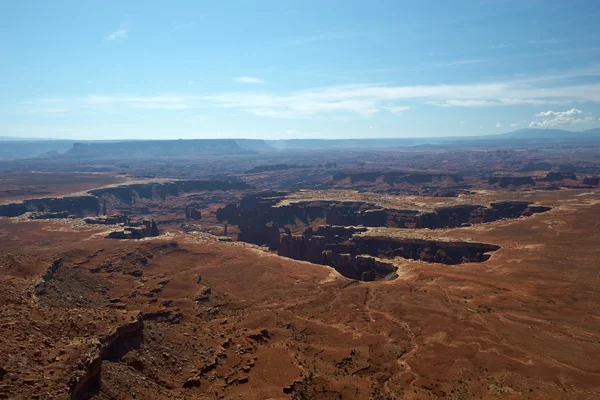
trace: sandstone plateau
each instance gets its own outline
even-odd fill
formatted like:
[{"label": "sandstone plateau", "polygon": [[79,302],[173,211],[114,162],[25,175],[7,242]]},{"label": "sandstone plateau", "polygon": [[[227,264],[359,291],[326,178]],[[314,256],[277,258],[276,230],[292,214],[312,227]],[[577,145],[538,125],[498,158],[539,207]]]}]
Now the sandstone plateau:
[{"label": "sandstone plateau", "polygon": [[[382,149],[348,154],[298,149],[282,154],[248,142],[221,141],[210,144],[174,145],[164,157],[153,161],[161,146],[76,145],[64,157],[3,162],[0,189],[0,399],[379,399],[600,399],[600,310],[597,293],[600,228],[599,152],[593,147],[581,147],[566,161],[555,148],[524,152],[510,148],[470,151],[464,148],[395,150]],[[440,169],[434,161],[441,157],[448,162]],[[125,168],[122,154],[132,154]]]}]

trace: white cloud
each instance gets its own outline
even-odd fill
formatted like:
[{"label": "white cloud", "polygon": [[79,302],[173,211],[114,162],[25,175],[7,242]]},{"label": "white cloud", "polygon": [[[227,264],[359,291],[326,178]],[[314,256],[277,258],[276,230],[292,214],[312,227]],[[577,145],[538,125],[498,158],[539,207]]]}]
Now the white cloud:
[{"label": "white cloud", "polygon": [[388,106],[383,108],[393,113],[401,113],[411,108],[412,107],[406,106]]},{"label": "white cloud", "polygon": [[128,29],[124,28],[120,28],[110,33],[107,37],[107,39],[113,41],[126,38],[128,37]]},{"label": "white cloud", "polygon": [[554,116],[559,118],[566,117],[570,117],[579,114],[583,114],[583,111],[578,109],[570,109],[570,110],[562,112],[558,112],[550,111],[542,112],[535,114],[535,116],[540,117]]},{"label": "white cloud", "polygon": [[535,114],[538,120],[530,122],[529,127],[550,128],[580,124],[587,123],[594,121],[594,118],[588,115],[584,117],[585,113],[582,110],[573,108],[565,111],[546,111]]},{"label": "white cloud", "polygon": [[241,77],[234,77],[233,80],[237,82],[243,83],[258,84],[263,84],[267,82],[259,78],[253,77],[243,76]]},{"label": "white cloud", "polygon": [[502,127],[502,125],[499,121],[498,123],[497,121],[496,128],[498,128]]},{"label": "white cloud", "polygon": [[460,121],[460,124],[465,124],[465,121]]},{"label": "white cloud", "polygon": [[519,125],[518,123],[511,123],[509,126],[513,128]]}]

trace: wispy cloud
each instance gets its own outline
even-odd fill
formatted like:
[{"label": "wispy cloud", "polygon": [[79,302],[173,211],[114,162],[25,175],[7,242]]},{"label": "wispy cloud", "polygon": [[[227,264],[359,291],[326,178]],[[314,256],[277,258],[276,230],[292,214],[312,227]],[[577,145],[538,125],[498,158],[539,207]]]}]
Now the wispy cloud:
[{"label": "wispy cloud", "polygon": [[469,60],[464,60],[448,61],[450,62],[431,64],[434,66],[439,67],[456,66],[461,65],[476,64],[484,62],[486,60],[480,59],[467,59]]},{"label": "wispy cloud", "polygon": [[509,126],[513,128],[519,125],[518,123],[511,123]]},{"label": "wispy cloud", "polygon": [[258,84],[262,84],[266,83],[266,81],[262,79],[254,77],[244,76],[240,76],[242,77],[234,77],[233,80],[237,82],[243,83]]},{"label": "wispy cloud", "polygon": [[541,44],[557,44],[562,43],[566,41],[565,39],[549,38],[545,39],[541,39],[533,40],[529,40],[528,43],[532,45]]},{"label": "wispy cloud", "polygon": [[411,108],[410,106],[388,106],[383,108],[395,114],[404,112]]},{"label": "wispy cloud", "polygon": [[[133,109],[153,109],[176,110],[216,108],[229,109],[234,112],[274,118],[355,117],[368,117],[383,111],[399,113],[418,103],[440,107],[490,107],[584,103],[600,103],[600,82],[594,81],[572,85],[574,74],[563,73],[560,77],[549,75],[545,78],[540,76],[529,79],[523,78],[519,80],[451,85],[424,85],[406,86],[375,84],[336,85],[289,92],[246,90],[218,93],[192,94],[161,94],[150,96],[123,94],[95,95],[66,99],[59,105],[47,103],[58,99],[39,99],[33,105],[44,104],[49,108],[91,108],[103,110],[113,107],[114,110]],[[246,83],[263,83],[262,78],[240,77],[238,81]],[[553,116],[541,116],[534,124],[549,124],[542,121]]]},{"label": "wispy cloud", "polygon": [[586,114],[582,110],[573,108],[569,110],[556,112],[554,111],[546,111],[535,114],[538,120],[530,122],[529,127],[552,128],[556,127],[580,124],[588,123],[594,121],[594,118],[588,115],[584,116]]},{"label": "wispy cloud", "polygon": [[488,100],[474,99],[463,100],[459,99],[451,99],[449,100],[437,100],[425,101],[424,104],[431,105],[441,107],[480,107],[500,105],[495,101]]},{"label": "wispy cloud", "polygon": [[106,38],[109,40],[113,41],[127,38],[129,30],[126,28],[119,28],[109,34]]},{"label": "wispy cloud", "polygon": [[501,128],[502,126],[503,125],[499,122],[496,123],[496,128]]}]

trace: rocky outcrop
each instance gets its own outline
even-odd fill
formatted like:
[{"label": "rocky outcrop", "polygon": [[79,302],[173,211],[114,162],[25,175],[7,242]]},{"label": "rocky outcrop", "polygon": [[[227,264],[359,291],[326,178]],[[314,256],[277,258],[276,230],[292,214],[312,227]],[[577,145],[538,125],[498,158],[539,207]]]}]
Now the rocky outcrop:
[{"label": "rocky outcrop", "polygon": [[190,219],[196,220],[200,220],[202,219],[202,215],[200,211],[196,209],[191,209],[189,212]]},{"label": "rocky outcrop", "polygon": [[243,190],[251,188],[246,183],[236,180],[189,180],[185,181],[159,182],[125,185],[98,189],[87,192],[99,198],[102,202],[106,201],[110,204],[126,205],[131,206],[142,200],[164,200],[169,196],[177,197],[184,193],[203,191],[230,190]]},{"label": "rocky outcrop", "polygon": [[295,235],[287,234],[282,235],[278,252],[279,256],[330,266],[336,269],[339,273],[348,278],[366,281],[378,280],[390,276],[396,269],[392,264],[379,260],[383,258],[392,259],[396,257],[450,265],[468,262],[482,262],[489,258],[488,252],[496,251],[500,246],[468,242],[450,242],[414,239],[399,239],[383,237],[362,236],[355,234],[366,230],[363,228],[332,226],[320,226],[317,230],[307,229],[303,235]]},{"label": "rocky outcrop", "polygon": [[407,172],[401,171],[393,172],[371,171],[340,171],[333,176],[333,181],[339,181],[349,179],[351,183],[364,182],[373,182],[380,181],[390,185],[399,184],[404,184],[417,185],[427,183],[451,182],[456,183],[463,181],[461,176],[453,174],[418,172]]},{"label": "rocky outcrop", "polygon": [[390,263],[383,262],[372,257],[364,255],[353,256],[350,254],[336,254],[330,251],[326,251],[324,255],[324,264],[332,266],[336,271],[345,277],[356,280],[365,281],[373,281],[393,278],[397,268]]},{"label": "rocky outcrop", "polygon": [[58,270],[63,264],[62,259],[56,259],[47,269],[41,277],[34,283],[32,291],[35,296],[40,296],[46,293],[46,289],[48,281],[52,279]]},{"label": "rocky outcrop", "polygon": [[54,219],[71,218],[75,218],[77,217],[71,214],[67,211],[62,211],[60,212],[36,213],[32,213],[29,217],[29,219],[37,220],[38,219]]},{"label": "rocky outcrop", "polygon": [[123,228],[116,231],[110,232],[107,237],[111,239],[141,239],[147,237],[155,237],[160,235],[159,229],[155,221],[153,220],[132,221],[128,220],[128,226],[124,226]]},{"label": "rocky outcrop", "polygon": [[490,207],[486,207],[478,205],[461,205],[449,207],[438,208],[433,212],[420,214],[417,220],[415,228],[428,228],[432,229],[441,228],[452,228],[472,224],[476,224],[492,222],[501,219],[512,219],[544,212],[549,211],[551,207],[537,206],[531,205],[527,202],[511,201],[491,203]]},{"label": "rocky outcrop", "polygon": [[566,180],[577,180],[577,176],[573,173],[561,172],[550,172],[543,178],[539,179],[539,181],[546,182],[554,182]]},{"label": "rocky outcrop", "polygon": [[434,263],[440,263],[452,265],[468,262],[480,262],[485,261],[490,257],[486,253],[492,252],[497,250],[501,247],[494,245],[471,242],[454,242],[438,241],[419,239],[402,239],[382,237],[364,236],[356,236],[352,238],[353,246],[350,246],[350,253],[356,252],[362,254],[366,254],[382,258],[391,258],[398,257]]},{"label": "rocky outcrop", "polygon": [[97,197],[91,196],[71,196],[69,197],[45,198],[25,200],[23,202],[0,205],[0,217],[14,217],[22,215],[28,212],[41,213],[47,214],[50,213],[64,213],[71,215],[81,216],[92,213],[97,215],[100,211],[100,204]]},{"label": "rocky outcrop", "polygon": [[70,390],[70,400],[82,400],[92,398],[99,390],[101,382],[102,360],[118,360],[131,350],[139,347],[142,339],[143,325],[143,320],[140,313],[131,320],[120,325],[107,335],[100,339],[98,348],[85,355],[81,363],[71,377],[67,384]]},{"label": "rocky outcrop", "polygon": [[496,202],[487,207],[480,205],[472,205],[466,204],[439,208],[433,211],[387,209],[368,203],[353,201],[302,201],[281,206],[276,205],[285,197],[278,192],[262,195],[253,195],[245,197],[239,205],[230,204],[216,212],[218,220],[238,225],[241,233],[240,240],[258,244],[267,244],[272,247],[280,241],[273,241],[277,235],[276,231],[281,231],[285,226],[312,225],[315,221],[324,222],[329,225],[379,227],[390,227],[414,229],[419,228],[427,228],[431,229],[460,227],[465,225],[491,222],[501,219],[511,219],[547,211],[551,208],[531,205],[527,202]]},{"label": "rocky outcrop", "polygon": [[276,249],[280,240],[280,230],[278,224],[265,224],[261,226],[240,225],[239,228],[238,240],[259,245],[266,245],[272,249]]},{"label": "rocky outcrop", "polygon": [[121,215],[117,214],[118,215],[105,216],[93,217],[83,218],[84,222],[88,224],[103,225],[125,224],[126,226],[129,222],[129,218],[125,215]]},{"label": "rocky outcrop", "polygon": [[597,186],[599,185],[600,181],[600,177],[594,176],[586,176],[588,177],[584,177],[583,182],[584,185]]},{"label": "rocky outcrop", "polygon": [[525,186],[529,185],[533,186],[536,185],[535,180],[530,176],[496,176],[488,178],[488,185],[497,185],[503,188]]},{"label": "rocky outcrop", "polygon": [[339,236],[329,238],[325,236],[312,235],[307,238],[305,235],[295,235],[283,234],[278,252],[278,255],[298,260],[308,261],[316,264],[329,265],[336,269],[342,275],[351,279],[370,281],[381,279],[395,272],[396,268],[390,264],[378,261],[371,257],[366,257],[361,255],[341,254],[329,248],[331,243],[337,243],[348,238]]}]

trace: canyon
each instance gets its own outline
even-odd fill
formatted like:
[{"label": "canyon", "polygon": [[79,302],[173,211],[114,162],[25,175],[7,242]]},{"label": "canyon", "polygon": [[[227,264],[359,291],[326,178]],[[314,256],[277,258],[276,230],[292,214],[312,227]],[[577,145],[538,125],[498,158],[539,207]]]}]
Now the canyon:
[{"label": "canyon", "polygon": [[457,146],[334,151],[332,147],[304,150],[301,143],[289,143],[293,149],[273,151],[262,143],[231,141],[189,145],[183,140],[161,153],[160,144],[143,145],[128,157],[133,145],[78,145],[64,155],[1,162],[0,198],[0,399],[269,399],[598,398],[599,311],[594,300],[600,234],[597,149],[592,145],[570,147],[570,158],[563,158],[563,146],[467,148]]}]

